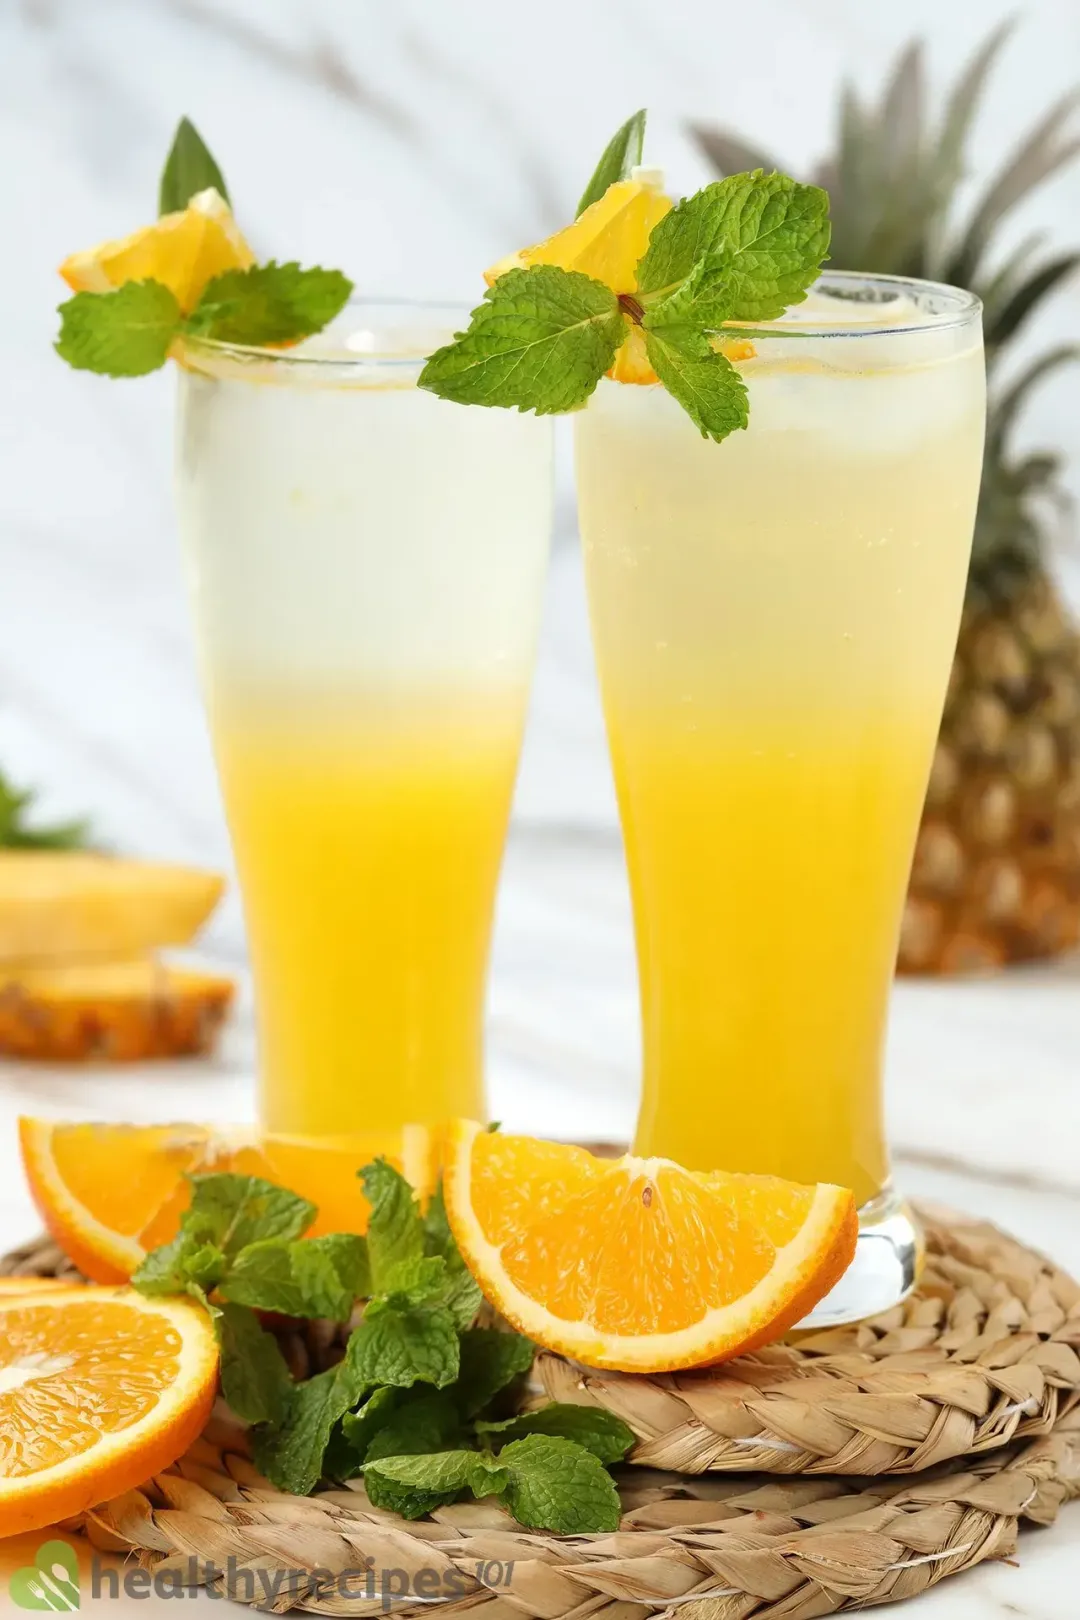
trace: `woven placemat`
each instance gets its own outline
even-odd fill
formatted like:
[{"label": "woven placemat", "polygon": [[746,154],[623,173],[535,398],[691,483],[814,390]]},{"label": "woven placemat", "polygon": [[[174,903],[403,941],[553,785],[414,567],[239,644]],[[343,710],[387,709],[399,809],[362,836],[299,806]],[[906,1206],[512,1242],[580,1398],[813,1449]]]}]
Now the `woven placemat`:
[{"label": "woven placemat", "polygon": [[1047,1434],[1080,1398],[1080,1286],[1050,1261],[990,1224],[924,1205],[918,1211],[927,1239],[927,1263],[918,1289],[905,1303],[876,1318],[844,1328],[804,1335],[707,1371],[646,1377],[588,1370],[545,1352],[535,1366],[546,1393],[556,1400],[601,1405],[620,1415],[640,1437],[630,1462],[683,1474],[762,1471],[781,1474],[909,1474],[961,1456],[977,1455],[1019,1438]]},{"label": "woven placemat", "polygon": [[625,1513],[617,1534],[569,1538],[524,1531],[496,1504],[459,1504],[413,1524],[371,1506],[361,1485],[301,1499],[281,1494],[253,1469],[241,1430],[218,1418],[182,1461],[156,1479],[71,1523],[103,1551],[136,1555],[159,1589],[175,1596],[195,1586],[281,1614],[294,1607],[324,1615],[366,1616],[388,1611],[384,1590],[394,1593],[393,1613],[420,1619],[435,1603],[443,1612],[484,1611],[484,1620],[654,1620],[804,1620],[918,1595],[948,1576],[1015,1551],[1020,1523],[1050,1524],[1063,1503],[1080,1495],[1080,1408],[1047,1437],[1001,1449],[967,1466],[954,1463],[911,1480],[675,1478],[659,1472],[624,1470],[619,1484]]}]

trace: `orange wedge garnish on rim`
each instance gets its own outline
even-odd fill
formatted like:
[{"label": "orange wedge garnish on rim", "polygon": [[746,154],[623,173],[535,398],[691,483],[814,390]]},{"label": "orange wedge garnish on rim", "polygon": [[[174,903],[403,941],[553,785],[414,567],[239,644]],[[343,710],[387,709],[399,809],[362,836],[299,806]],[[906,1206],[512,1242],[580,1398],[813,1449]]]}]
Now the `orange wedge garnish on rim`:
[{"label": "orange wedge garnish on rim", "polygon": [[210,1316],[192,1301],[144,1298],[132,1290],[75,1287],[0,1299],[0,1537],[49,1526],[134,1488],[173,1463],[202,1431],[214,1400],[219,1359]]},{"label": "orange wedge garnish on rim", "polygon": [[543,1346],[594,1367],[649,1373],[712,1364],[781,1337],[827,1293],[850,1263],[855,1251],[857,1217],[852,1192],[832,1185],[805,1186],[770,1177],[690,1172],[669,1161],[632,1156],[605,1161],[577,1147],[486,1131],[473,1121],[457,1121],[450,1130],[445,1171],[446,1205],[456,1241],[486,1297],[514,1326]]},{"label": "orange wedge garnish on rim", "polygon": [[103,242],[93,248],[69,256],[59,268],[62,277],[74,291],[108,292],[127,282],[154,279],[171,288],[185,314],[193,309],[208,282],[226,270],[249,267],[255,259],[236,223],[229,205],[213,187],[194,195],[185,209],[159,217],[154,223],[120,239]]},{"label": "orange wedge garnish on rim", "polygon": [[23,1163],[34,1201],[52,1237],[84,1274],[97,1282],[126,1282],[148,1250],[172,1239],[190,1199],[188,1175],[227,1171],[262,1177],[311,1200],[320,1212],[308,1235],[365,1230],[368,1210],[356,1172],[379,1153],[387,1153],[422,1197],[430,1196],[437,1175],[441,1136],[428,1126],[404,1126],[397,1143],[388,1145],[385,1135],[312,1140],[261,1136],[255,1128],[183,1123],[149,1126],[78,1123],[22,1118],[19,1125]]},{"label": "orange wedge garnish on rim", "polygon": [[[617,293],[632,293],[637,289],[636,266],[646,251],[651,231],[673,205],[658,183],[634,179],[615,183],[570,225],[542,242],[501,259],[484,273],[489,285],[509,270],[548,264],[587,275],[606,284]],[[621,346],[609,375],[621,382],[652,383],[658,381],[647,360],[641,335],[635,330]]]}]

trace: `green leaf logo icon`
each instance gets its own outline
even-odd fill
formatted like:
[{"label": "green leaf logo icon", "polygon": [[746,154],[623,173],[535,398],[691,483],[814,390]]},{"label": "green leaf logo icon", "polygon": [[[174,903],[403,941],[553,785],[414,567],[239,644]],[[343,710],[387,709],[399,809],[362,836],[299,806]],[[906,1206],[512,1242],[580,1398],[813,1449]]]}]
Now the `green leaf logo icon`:
[{"label": "green leaf logo icon", "polygon": [[80,1606],[78,1559],[75,1550],[65,1541],[57,1539],[45,1542],[37,1551],[34,1564],[15,1571],[9,1582],[10,1597],[16,1606],[23,1609],[54,1612],[77,1610]]}]

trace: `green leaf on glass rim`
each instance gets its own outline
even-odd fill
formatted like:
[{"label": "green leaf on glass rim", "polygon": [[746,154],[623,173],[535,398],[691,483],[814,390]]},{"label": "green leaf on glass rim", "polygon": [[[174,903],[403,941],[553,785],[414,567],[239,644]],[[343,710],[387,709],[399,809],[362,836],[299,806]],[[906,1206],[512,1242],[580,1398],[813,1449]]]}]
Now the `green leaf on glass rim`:
[{"label": "green leaf on glass rim", "polygon": [[593,174],[578,204],[575,217],[579,217],[590,206],[601,198],[611,184],[629,178],[633,168],[641,163],[647,115],[647,110],[642,108],[629,118],[616,132],[605,149]]},{"label": "green leaf on glass rim", "polygon": [[747,426],[749,412],[746,386],[736,369],[722,353],[714,351],[707,335],[690,328],[664,327],[659,330],[645,329],[645,340],[648,359],[660,382],[689,415],[704,437],[720,442],[732,432]]},{"label": "green leaf on glass rim", "polygon": [[[796,182],[786,175],[755,172],[721,179],[677,204],[653,229],[647,250],[637,266],[639,298],[646,307],[663,298],[671,299],[703,259],[723,275],[710,283],[713,302],[725,311],[719,319],[764,320],[778,318],[788,306],[801,301],[820,270],[829,245],[828,194],[821,188]],[[669,314],[668,320],[691,320],[688,314]],[[701,325],[717,324],[707,311]]]},{"label": "green leaf on glass rim", "polygon": [[161,368],[182,323],[179,303],[170,289],[158,281],[146,280],[127,283],[108,293],[79,292],[59,307],[62,327],[54,348],[71,367],[114,377],[137,377]]},{"label": "green leaf on glass rim", "polygon": [[539,415],[566,412],[583,404],[614,360],[615,353],[626,334],[627,320],[612,289],[585,275],[546,265],[505,272],[487,292],[483,303],[472,312],[469,329],[430,356],[417,382],[445,399],[464,403],[535,411]]},{"label": "green leaf on glass rim", "polygon": [[185,116],[179,121],[161,177],[159,189],[159,216],[185,209],[193,196],[212,186],[228,204],[230,199],[221,170],[192,122]]},{"label": "green leaf on glass rim", "polygon": [[477,1433],[496,1449],[532,1434],[541,1434],[570,1440],[590,1451],[604,1464],[613,1464],[621,1460],[636,1442],[634,1431],[613,1413],[602,1408],[554,1402],[542,1408],[497,1422],[476,1422]]},{"label": "green leaf on glass rim", "polygon": [[341,271],[270,261],[265,264],[228,270],[208,282],[196,306],[184,322],[184,332],[194,337],[240,345],[261,346],[293,342],[321,331],[345,307],[354,285]]}]

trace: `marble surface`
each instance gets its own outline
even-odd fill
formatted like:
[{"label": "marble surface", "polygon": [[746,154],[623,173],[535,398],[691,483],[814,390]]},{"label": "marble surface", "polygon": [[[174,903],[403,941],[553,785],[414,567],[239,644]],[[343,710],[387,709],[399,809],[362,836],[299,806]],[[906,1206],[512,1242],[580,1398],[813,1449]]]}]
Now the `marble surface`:
[{"label": "marble surface", "polygon": [[[931,32],[935,82],[942,83],[1009,4],[868,6],[861,0],[757,0],[755,49],[730,52],[748,13],[736,0],[547,0],[541,11],[478,0],[0,0],[0,205],[8,318],[0,329],[0,762],[19,779],[41,784],[48,813],[92,812],[99,834],[119,849],[228,866],[228,848],[195,681],[170,505],[171,378],[113,385],[68,372],[49,351],[60,290],[51,270],[70,249],[134,228],[152,213],[158,166],[178,115],[191,114],[222,158],[243,223],[259,251],[343,264],[369,293],[473,296],[479,266],[561,224],[602,141],[635,105],[652,108],[650,151],[683,190],[706,178],[682,127],[685,116],[724,118],[798,167],[828,145],[834,87],[845,73],[875,84],[909,32]],[[491,989],[489,1045],[493,1113],[518,1128],[624,1136],[633,1117],[638,1050],[629,908],[586,625],[566,444],[542,651],[502,893]],[[905,1187],[995,1218],[1080,1272],[1080,964],[1071,962],[981,983],[897,986],[889,1045],[889,1108],[899,1176]],[[250,1112],[254,1053],[247,985],[240,1010],[216,1062],[124,1072],[0,1069],[0,1244],[34,1227],[17,1166],[12,1122],[20,1110],[124,1118],[245,1118]],[[980,125],[974,157],[983,173],[1080,73],[1080,15],[1073,0],[1029,3]],[[958,1620],[1067,1620],[1080,1576],[1079,1508],[1052,1530],[1023,1537],[1019,1567],[989,1567],[937,1589],[918,1612]],[[1070,487],[1080,493],[1078,380],[1063,372],[1037,399],[1023,433],[1071,452]],[[1013,236],[1044,229],[1061,245],[1080,212],[1080,168],[1047,186],[1017,217]],[[202,942],[205,956],[244,975],[242,926],[232,897]],[[1075,283],[1033,327],[1026,348],[1077,336],[1080,290]],[[1079,599],[1080,570],[1067,547],[1058,562]]]}]

